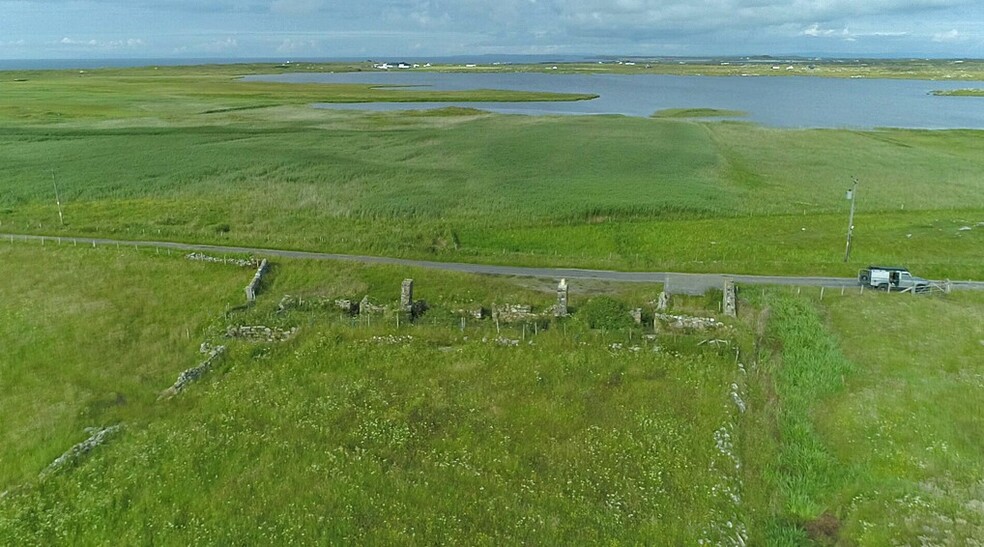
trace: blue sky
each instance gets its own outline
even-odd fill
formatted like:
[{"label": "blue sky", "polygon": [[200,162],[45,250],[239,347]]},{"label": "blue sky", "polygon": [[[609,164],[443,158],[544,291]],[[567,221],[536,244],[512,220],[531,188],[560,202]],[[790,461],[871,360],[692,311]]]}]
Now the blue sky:
[{"label": "blue sky", "polygon": [[324,57],[382,58],[488,54],[717,55],[771,54],[901,56],[984,57],[984,0],[403,0],[15,0],[0,0],[0,59],[135,57],[139,58],[252,57],[291,58]]}]

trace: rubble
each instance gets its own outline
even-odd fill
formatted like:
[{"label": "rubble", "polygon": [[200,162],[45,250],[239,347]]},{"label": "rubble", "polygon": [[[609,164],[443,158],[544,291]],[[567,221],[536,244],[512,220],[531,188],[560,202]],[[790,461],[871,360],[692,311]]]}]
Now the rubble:
[{"label": "rubble", "polygon": [[654,328],[658,329],[660,323],[666,323],[669,327],[677,329],[705,330],[723,327],[722,323],[713,318],[666,314],[658,313],[654,315]]}]

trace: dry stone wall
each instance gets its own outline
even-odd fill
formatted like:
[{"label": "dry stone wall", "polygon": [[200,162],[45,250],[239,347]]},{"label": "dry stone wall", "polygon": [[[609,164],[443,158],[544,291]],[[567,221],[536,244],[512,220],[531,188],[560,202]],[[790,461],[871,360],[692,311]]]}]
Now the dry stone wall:
[{"label": "dry stone wall", "polygon": [[202,363],[197,366],[182,372],[174,384],[160,395],[159,399],[172,397],[178,394],[190,384],[196,381],[209,371],[213,365],[224,353],[226,349],[225,346],[214,346],[204,343],[201,348],[202,352],[207,354],[206,358]]},{"label": "dry stone wall", "polygon": [[255,326],[228,326],[226,332],[226,337],[254,341],[283,342],[288,340],[294,336],[298,331],[297,327],[286,329],[257,325]]},{"label": "dry stone wall", "polygon": [[40,473],[42,478],[70,464],[74,463],[86,455],[100,445],[105,443],[108,438],[117,432],[122,428],[121,424],[115,425],[103,428],[87,428],[86,432],[90,434],[90,437],[74,446],[57,458],[46,468]]},{"label": "dry stone wall", "polygon": [[242,259],[232,258],[220,258],[197,252],[193,252],[185,256],[187,260],[215,263],[229,264],[241,267],[247,267],[254,268],[258,266],[259,262],[253,258]]},{"label": "dry stone wall", "polygon": [[245,291],[247,302],[251,303],[255,302],[257,293],[259,289],[263,277],[267,272],[269,264],[267,260],[263,258],[251,282],[246,286]]}]

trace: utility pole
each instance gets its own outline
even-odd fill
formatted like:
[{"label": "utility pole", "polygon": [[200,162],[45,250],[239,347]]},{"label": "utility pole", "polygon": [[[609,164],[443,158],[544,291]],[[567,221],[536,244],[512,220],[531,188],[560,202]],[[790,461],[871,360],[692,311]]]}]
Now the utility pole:
[{"label": "utility pole", "polygon": [[64,227],[64,222],[60,198],[53,169],[52,168],[51,174],[53,185],[55,193],[56,201],[60,223]]},{"label": "utility pole", "polygon": [[857,190],[859,182],[857,177],[852,176],[853,184],[852,188],[847,191],[847,198],[851,203],[849,217],[849,222],[846,241],[846,249],[844,259],[844,263],[848,262],[851,250],[852,235],[854,227],[854,218]]}]

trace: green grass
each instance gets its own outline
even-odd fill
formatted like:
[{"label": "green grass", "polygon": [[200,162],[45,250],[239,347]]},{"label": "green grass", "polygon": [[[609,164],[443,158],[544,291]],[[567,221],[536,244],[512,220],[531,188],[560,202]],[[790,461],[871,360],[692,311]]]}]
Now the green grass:
[{"label": "green grass", "polygon": [[936,96],[976,97],[980,97],[984,96],[984,89],[959,89],[955,90],[935,90],[931,93]]},{"label": "green grass", "polygon": [[730,118],[747,116],[746,112],[735,110],[718,109],[710,108],[672,108],[657,111],[651,116],[654,118],[708,118],[723,117]]},{"label": "green grass", "polygon": [[[246,244],[467,261],[617,268],[848,275],[870,262],[900,263],[927,277],[984,278],[978,250],[984,230],[958,231],[984,219],[980,174],[984,156],[978,132],[775,130],[743,124],[634,119],[616,117],[538,118],[499,116],[457,111],[416,115],[313,112],[303,106],[218,113],[220,118],[195,127],[131,128],[10,128],[0,131],[0,174],[8,184],[0,200],[0,230]],[[848,205],[843,193],[852,175],[860,177],[855,257],[849,265],[840,264]],[[53,173],[63,202],[67,226],[60,227],[53,194]]]},{"label": "green grass", "polygon": [[[740,457],[745,424],[729,398],[729,385],[738,380],[733,350],[697,344],[707,335],[665,334],[655,341],[642,341],[639,331],[591,331],[576,317],[565,324],[548,322],[539,332],[473,320],[462,333],[452,309],[468,303],[519,302],[546,308],[554,296],[507,280],[391,268],[290,262],[277,263],[255,309],[239,310],[225,298],[238,293],[249,271],[126,249],[2,245],[4,275],[34,280],[32,298],[0,300],[0,314],[32,315],[40,308],[59,308],[66,297],[85,302],[109,300],[97,322],[77,314],[60,321],[38,317],[35,322],[55,328],[80,357],[45,371],[52,381],[41,383],[5,373],[39,366],[61,350],[28,321],[2,323],[0,335],[49,351],[0,362],[7,394],[2,414],[31,424],[37,417],[17,401],[46,401],[43,408],[60,408],[43,429],[64,432],[51,440],[40,430],[3,431],[0,458],[5,464],[0,502],[0,543],[186,543],[241,541],[545,543],[722,541],[752,517],[728,495],[760,489],[760,481],[747,483],[714,442],[727,430]],[[434,306],[420,323],[400,326],[382,317],[370,322],[340,318],[332,311],[273,312],[281,295],[369,297],[392,304],[403,276],[417,279],[417,295]],[[155,395],[195,360],[201,339],[218,340],[225,323],[300,325],[298,337],[284,345],[230,341],[229,356],[207,377],[173,400],[154,402]],[[56,455],[82,438],[81,427],[122,421],[126,429],[75,466],[39,481],[32,477]],[[98,365],[84,358],[89,354],[110,355],[110,346],[95,334],[105,322],[156,330],[160,335],[134,338],[129,349]],[[633,305],[654,297],[656,287],[606,290]],[[74,276],[44,276],[50,268],[85,273],[88,263],[99,282],[77,286]],[[106,293],[129,282],[148,294]],[[125,393],[126,402],[91,408],[108,396]],[[497,335],[522,341],[516,348],[495,344]],[[571,304],[582,305],[588,296],[575,286]],[[84,396],[59,400],[70,387]],[[157,310],[161,301],[186,313]],[[69,388],[54,379],[72,377]]]},{"label": "green grass", "polygon": [[[828,290],[821,301],[818,289],[742,289],[739,318],[725,332],[641,336],[648,328],[590,330],[591,318],[617,319],[619,308],[645,306],[658,295],[659,286],[573,283],[571,319],[512,325],[467,319],[463,331],[456,309],[522,302],[544,311],[554,302],[553,280],[515,280],[394,267],[295,261],[277,261],[255,307],[242,308],[242,288],[252,271],[129,248],[48,243],[0,243],[0,373],[5,390],[0,417],[0,543],[179,543],[240,541],[550,543],[726,541],[746,526],[748,544],[856,543],[864,545],[907,541],[919,534],[939,543],[963,544],[981,535],[981,474],[980,349],[984,339],[984,295],[915,296]],[[393,305],[402,278],[415,278],[417,296],[432,308],[413,326],[390,315],[360,320],[317,305],[277,314],[277,303],[285,293],[313,302],[340,297]],[[84,435],[83,428],[121,422],[126,429],[78,463],[39,481],[36,473]],[[228,343],[230,352],[206,377],[172,400],[155,400],[180,371],[199,363],[198,343]],[[226,325],[300,326],[299,334],[287,344],[250,343],[223,338]],[[673,299],[674,311],[708,316],[718,306],[714,296]],[[736,460],[715,447],[727,431]],[[748,409],[739,413],[731,393],[733,383]],[[732,340],[729,348],[702,343],[710,337]],[[495,344],[497,337],[519,340],[516,347]],[[591,302],[606,304],[594,316]]]},{"label": "green grass", "polygon": [[774,459],[764,465],[778,507],[769,526],[771,540],[793,544],[809,540],[824,544],[877,545],[908,542],[918,537],[937,544],[964,544],[980,537],[984,526],[981,505],[982,442],[977,434],[984,418],[978,399],[981,375],[980,353],[984,340],[984,296],[973,291],[945,296],[903,296],[868,292],[862,296],[828,291],[823,300],[815,288],[808,295],[795,296],[789,291],[750,292],[753,301],[764,307],[766,371],[760,382],[751,382],[769,402],[772,436],[776,445]]},{"label": "green grass", "polygon": [[150,255],[135,261],[128,250],[60,247],[50,242],[46,248],[0,244],[0,324],[0,379],[5,393],[0,403],[0,438],[4,447],[0,460],[0,490],[30,477],[83,436],[83,428],[152,414],[157,388],[168,387],[180,371],[195,365],[199,359],[197,345],[204,327],[217,318],[228,303],[240,300],[240,282],[248,272],[188,262],[175,256]]},{"label": "green grass", "polygon": [[827,305],[830,327],[847,357],[857,365],[843,393],[832,399],[816,420],[833,451],[845,466],[858,471],[832,498],[844,523],[844,535],[864,544],[901,543],[919,535],[936,544],[968,544],[984,535],[984,493],[980,479],[984,474],[984,441],[977,433],[984,425],[984,411],[979,400],[984,374],[984,295],[969,291],[944,298],[891,298],[887,295],[868,295],[860,307],[848,300],[832,299]]}]

